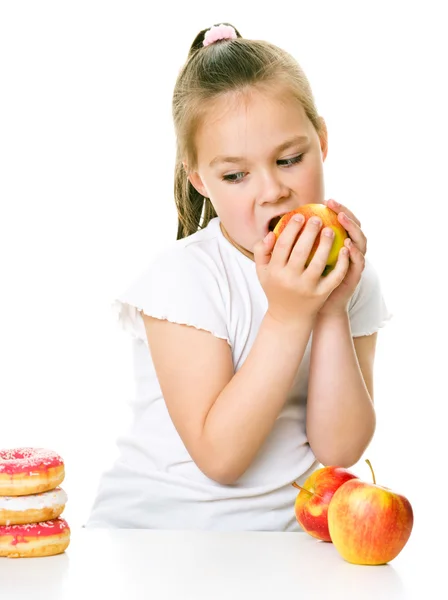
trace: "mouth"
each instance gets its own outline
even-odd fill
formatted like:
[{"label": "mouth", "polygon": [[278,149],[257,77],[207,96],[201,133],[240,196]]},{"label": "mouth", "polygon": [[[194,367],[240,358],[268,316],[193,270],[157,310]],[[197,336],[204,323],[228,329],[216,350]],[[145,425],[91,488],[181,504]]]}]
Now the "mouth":
[{"label": "mouth", "polygon": [[274,231],[275,228],[278,223],[285,214],[287,214],[288,213],[283,213],[279,215],[274,217],[269,221],[268,226],[268,231]]}]

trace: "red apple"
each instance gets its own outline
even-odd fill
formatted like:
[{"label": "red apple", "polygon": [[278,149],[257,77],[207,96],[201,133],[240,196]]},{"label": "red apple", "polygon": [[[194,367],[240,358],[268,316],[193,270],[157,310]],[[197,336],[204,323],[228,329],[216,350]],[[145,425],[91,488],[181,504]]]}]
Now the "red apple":
[{"label": "red apple", "polygon": [[[332,247],[329,254],[324,274],[330,272],[336,265],[340,249],[344,246],[344,241],[348,236],[345,229],[338,220],[337,213],[325,205],[316,203],[304,205],[282,216],[276,225],[273,231],[277,239],[293,215],[299,213],[305,217],[305,222],[300,231],[299,238],[309,218],[313,216],[318,216],[322,221],[322,226],[321,231],[325,227],[331,227],[335,234],[333,241]],[[305,265],[308,266],[314,255],[320,241],[320,235],[318,235]]]},{"label": "red apple", "polygon": [[368,565],[379,565],[388,563],[399,554],[409,539],[413,525],[413,512],[409,499],[387,488],[376,485],[374,473],[369,461],[367,461],[372,471],[373,483],[365,482],[359,479],[347,481],[334,493],[328,509],[328,520],[329,532],[333,543],[340,555],[349,563]]},{"label": "red apple", "polygon": [[333,496],[337,489],[344,483],[358,477],[346,469],[336,466],[328,466],[315,470],[306,480],[302,488],[295,483],[291,485],[301,490],[297,496],[295,503],[295,511],[296,519],[306,533],[320,540],[331,542],[331,537],[328,529],[327,514],[328,507]]}]

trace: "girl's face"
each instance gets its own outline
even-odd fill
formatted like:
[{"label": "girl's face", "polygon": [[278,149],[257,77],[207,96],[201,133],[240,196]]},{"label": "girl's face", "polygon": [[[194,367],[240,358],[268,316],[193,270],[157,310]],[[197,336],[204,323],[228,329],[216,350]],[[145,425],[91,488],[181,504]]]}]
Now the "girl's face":
[{"label": "girl's face", "polygon": [[254,244],[267,235],[270,221],[276,217],[308,203],[323,203],[324,193],[323,162],[327,153],[326,133],[325,124],[321,140],[305,113],[302,106],[282,90],[261,91],[254,88],[243,96],[234,92],[218,99],[213,103],[195,137],[197,156],[197,169],[189,175],[190,181],[202,195],[209,198],[227,233],[229,240],[240,249],[252,252]]}]

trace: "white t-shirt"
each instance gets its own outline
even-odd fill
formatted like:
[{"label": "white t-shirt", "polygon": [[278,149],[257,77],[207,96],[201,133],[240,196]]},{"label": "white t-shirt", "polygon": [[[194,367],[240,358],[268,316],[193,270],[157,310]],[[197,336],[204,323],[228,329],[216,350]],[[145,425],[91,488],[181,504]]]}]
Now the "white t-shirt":
[{"label": "white t-shirt", "polygon": [[[216,217],[202,230],[174,243],[158,255],[141,275],[114,303],[120,324],[132,336],[136,391],[132,404],[134,418],[129,433],[118,440],[119,457],[112,468],[103,474],[95,502],[85,527],[171,529],[301,531],[293,512],[297,491],[291,484],[294,480],[301,484],[320,465],[315,458],[306,438],[305,418],[310,354],[312,335],[288,398],[271,431],[253,463],[234,485],[221,485],[204,475],[192,460],[170,418],[153,365],[140,312],[158,318],[203,329],[227,341],[231,349],[235,373],[241,368],[251,349],[267,307],[267,300],[256,273],[255,263],[234,247],[223,235]],[[379,329],[390,317],[382,297],[378,277],[367,260],[361,281],[350,303],[349,314],[353,337],[371,334]]]}]

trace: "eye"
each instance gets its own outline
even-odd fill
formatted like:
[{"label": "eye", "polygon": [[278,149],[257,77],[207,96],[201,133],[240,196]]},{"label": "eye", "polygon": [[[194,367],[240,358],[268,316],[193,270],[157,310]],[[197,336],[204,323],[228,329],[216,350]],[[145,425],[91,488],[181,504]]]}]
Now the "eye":
[{"label": "eye", "polygon": [[[277,160],[277,164],[281,166],[290,167],[301,162],[303,158],[304,154],[301,154],[290,158]],[[222,176],[222,180],[232,183],[237,183],[243,180],[245,173],[243,172],[238,172],[230,174]]]},{"label": "eye", "polygon": [[239,173],[234,173],[222,176],[222,180],[227,181],[233,183],[235,183],[242,180],[244,176],[244,172],[237,172]]},{"label": "eye", "polygon": [[277,163],[281,165],[282,166],[288,166],[288,167],[301,162],[303,158],[304,154],[301,154],[291,158],[278,160]]}]

